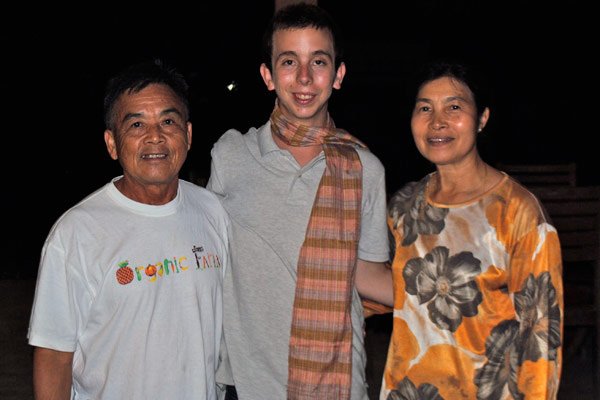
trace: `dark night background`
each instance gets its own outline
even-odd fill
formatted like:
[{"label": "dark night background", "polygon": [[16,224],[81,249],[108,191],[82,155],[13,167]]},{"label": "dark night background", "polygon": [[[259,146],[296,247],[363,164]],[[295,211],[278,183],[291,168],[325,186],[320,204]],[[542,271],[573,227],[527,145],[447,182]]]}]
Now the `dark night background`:
[{"label": "dark night background", "polygon": [[[5,144],[3,197],[5,206],[2,277],[26,278],[35,276],[41,248],[51,226],[62,212],[121,172],[118,164],[109,158],[103,141],[102,96],[106,79],[131,62],[158,56],[184,73],[192,89],[193,146],[181,176],[208,176],[211,146],[224,131],[232,127],[243,131],[266,122],[273,106],[274,95],[266,90],[258,72],[261,33],[274,9],[271,0],[215,2],[182,7],[168,2],[155,9],[86,5],[86,9],[40,9],[4,16],[7,24],[1,27],[3,108],[8,114],[3,133]],[[590,101],[598,87],[597,64],[592,61],[598,46],[592,37],[591,5],[577,2],[562,6],[540,1],[453,1],[433,0],[409,2],[357,1],[319,1],[339,22],[346,41],[346,62],[348,70],[342,90],[334,93],[329,107],[336,124],[363,140],[385,165],[389,193],[432,170],[415,149],[409,129],[409,114],[412,104],[405,93],[410,75],[425,59],[440,55],[460,54],[486,65],[495,88],[495,104],[480,149],[487,162],[546,163],[577,162],[579,185],[600,184],[595,159],[597,101]],[[226,84],[235,81],[238,89],[228,92]]]}]

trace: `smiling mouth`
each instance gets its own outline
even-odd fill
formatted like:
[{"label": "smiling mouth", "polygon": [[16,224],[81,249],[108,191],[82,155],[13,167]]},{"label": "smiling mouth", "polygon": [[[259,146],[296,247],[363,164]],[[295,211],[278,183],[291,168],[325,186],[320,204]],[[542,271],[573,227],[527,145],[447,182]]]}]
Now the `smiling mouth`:
[{"label": "smiling mouth", "polygon": [[295,94],[294,96],[296,101],[304,104],[310,102],[315,96],[311,94]]},{"label": "smiling mouth", "polygon": [[429,138],[428,137],[427,142],[434,144],[438,144],[450,142],[454,139],[450,137],[435,137],[433,138]]},{"label": "smiling mouth", "polygon": [[140,158],[147,160],[160,159],[164,159],[168,156],[167,155],[163,153],[159,153],[157,154],[145,154]]}]

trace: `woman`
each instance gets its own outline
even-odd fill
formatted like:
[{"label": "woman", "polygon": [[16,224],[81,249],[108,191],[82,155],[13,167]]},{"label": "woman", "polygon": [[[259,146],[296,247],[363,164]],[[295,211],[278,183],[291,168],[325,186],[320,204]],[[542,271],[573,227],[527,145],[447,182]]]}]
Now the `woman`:
[{"label": "woman", "polygon": [[530,192],[507,175],[485,163],[479,155],[476,142],[487,123],[491,113],[477,75],[467,66],[455,63],[439,62],[429,65],[419,82],[411,122],[413,137],[419,152],[437,168],[418,182],[408,183],[390,199],[388,221],[395,242],[392,268],[394,279],[394,324],[380,398],[472,399],[556,398],[561,368],[562,317],[563,313],[560,246],[556,231],[545,217],[541,204]]}]

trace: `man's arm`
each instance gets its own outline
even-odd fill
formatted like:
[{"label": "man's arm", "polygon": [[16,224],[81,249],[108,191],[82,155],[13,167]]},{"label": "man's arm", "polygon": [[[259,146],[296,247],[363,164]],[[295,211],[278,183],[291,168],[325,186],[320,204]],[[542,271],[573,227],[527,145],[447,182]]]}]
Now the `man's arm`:
[{"label": "man's arm", "polygon": [[393,285],[392,272],[387,263],[379,262],[371,262],[358,259],[356,271],[356,286],[359,293],[362,297],[393,308]]},{"label": "man's arm", "polygon": [[33,359],[33,383],[35,400],[69,400],[71,395],[72,377],[72,367],[73,353],[53,350],[39,347],[35,347]]}]

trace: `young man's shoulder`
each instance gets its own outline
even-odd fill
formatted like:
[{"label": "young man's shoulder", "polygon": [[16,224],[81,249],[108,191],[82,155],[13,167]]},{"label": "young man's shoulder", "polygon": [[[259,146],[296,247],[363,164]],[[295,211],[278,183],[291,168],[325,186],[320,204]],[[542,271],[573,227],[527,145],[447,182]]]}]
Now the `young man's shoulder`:
[{"label": "young man's shoulder", "polygon": [[206,188],[185,180],[180,179],[179,183],[184,194],[192,198],[196,206],[203,208],[205,212],[214,213],[224,213],[225,211],[218,196],[212,191]]},{"label": "young man's shoulder", "polygon": [[251,154],[255,157],[259,152],[259,134],[264,130],[264,126],[257,129],[253,127],[249,129],[245,134],[235,129],[231,129],[227,131],[215,142],[211,151],[211,155],[213,162],[220,166],[219,168],[226,168],[228,169],[234,166],[229,164],[237,164],[241,163],[245,156]]},{"label": "young man's shoulder", "polygon": [[378,157],[373,153],[370,150],[362,148],[358,148],[357,151],[363,165],[363,170],[369,171],[370,175],[379,176],[384,174],[384,167],[382,163]]},{"label": "young man's shoulder", "polygon": [[239,130],[235,129],[230,129],[221,135],[214,145],[215,148],[233,146],[237,145],[241,145],[245,142],[250,141],[256,141],[258,134],[264,127],[264,126],[257,128],[253,127],[249,128],[248,132],[243,133]]}]

